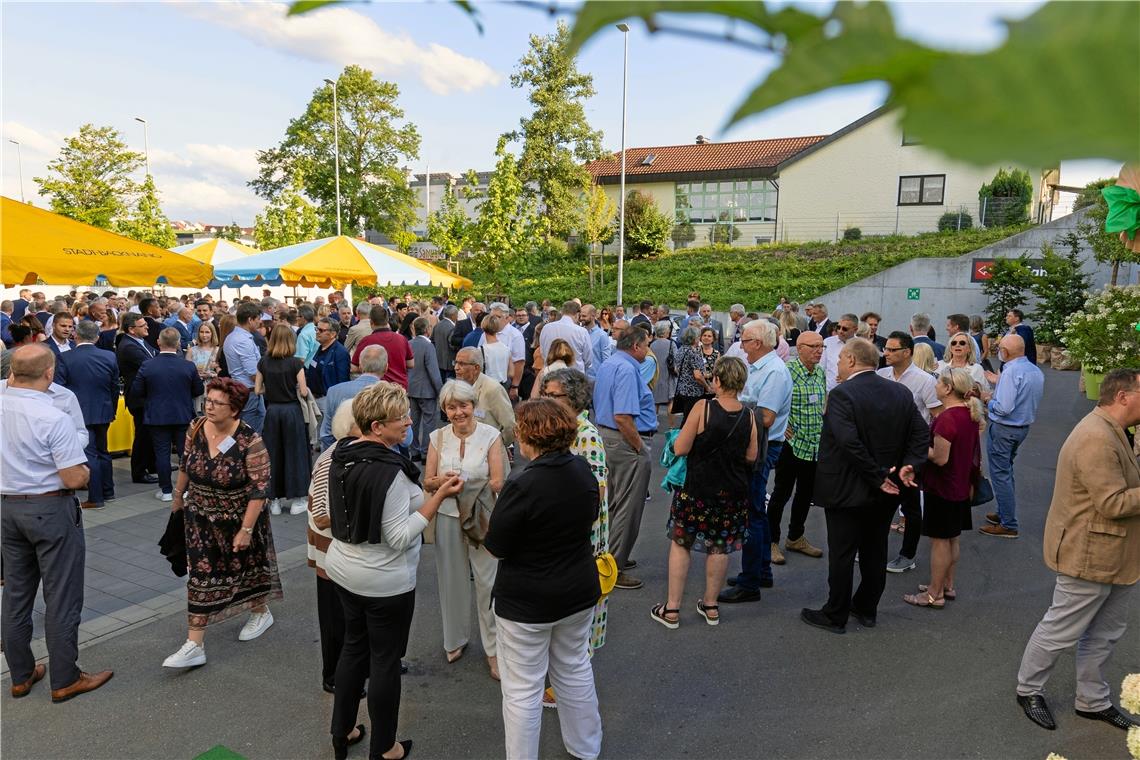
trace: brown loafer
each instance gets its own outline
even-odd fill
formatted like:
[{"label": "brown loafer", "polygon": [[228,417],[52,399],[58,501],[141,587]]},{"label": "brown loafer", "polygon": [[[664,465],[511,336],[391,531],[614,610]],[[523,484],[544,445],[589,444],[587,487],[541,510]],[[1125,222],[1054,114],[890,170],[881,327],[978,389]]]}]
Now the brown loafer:
[{"label": "brown loafer", "polygon": [[44,678],[46,673],[46,666],[42,664],[38,664],[34,666],[32,676],[26,682],[11,685],[11,694],[13,698],[20,698],[26,696],[30,691],[34,684],[38,682]]},{"label": "brown loafer", "polygon": [[1016,530],[1009,529],[999,524],[995,525],[988,524],[979,528],[979,532],[983,534],[995,537],[1010,539],[1017,539],[1020,533]]},{"label": "brown loafer", "polygon": [[114,671],[106,670],[99,673],[91,674],[81,671],[79,678],[72,684],[64,688],[51,690],[52,703],[58,703],[63,702],[81,694],[95,690],[99,688],[112,678]]}]

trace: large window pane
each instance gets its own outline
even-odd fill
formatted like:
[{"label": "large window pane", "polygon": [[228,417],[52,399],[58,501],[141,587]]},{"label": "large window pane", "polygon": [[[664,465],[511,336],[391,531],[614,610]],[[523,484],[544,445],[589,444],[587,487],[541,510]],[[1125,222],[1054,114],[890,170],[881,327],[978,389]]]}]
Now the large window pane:
[{"label": "large window pane", "polygon": [[723,193],[726,192],[731,192],[733,189],[733,182],[719,182],[719,191]]},{"label": "large window pane", "polygon": [[922,203],[940,204],[943,202],[944,176],[930,176],[924,178],[923,182]]},{"label": "large window pane", "polygon": [[921,177],[906,177],[900,179],[899,204],[916,204],[921,202]]},{"label": "large window pane", "polygon": [[737,181],[735,184],[735,189],[738,191],[747,191],[749,188],[749,183],[746,179],[745,181]]}]

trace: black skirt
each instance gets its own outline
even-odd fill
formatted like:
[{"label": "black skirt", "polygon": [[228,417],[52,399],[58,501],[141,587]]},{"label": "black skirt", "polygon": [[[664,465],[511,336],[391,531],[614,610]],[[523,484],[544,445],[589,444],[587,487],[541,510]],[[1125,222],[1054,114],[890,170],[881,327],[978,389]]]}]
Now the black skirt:
[{"label": "black skirt", "polygon": [[268,498],[299,498],[307,495],[311,476],[311,466],[308,441],[308,431],[298,402],[279,404],[267,404],[262,436],[270,461],[270,485]]},{"label": "black skirt", "polygon": [[949,539],[958,537],[963,530],[972,530],[972,519],[968,500],[958,501],[950,501],[930,492],[923,492],[922,534],[930,538]]}]

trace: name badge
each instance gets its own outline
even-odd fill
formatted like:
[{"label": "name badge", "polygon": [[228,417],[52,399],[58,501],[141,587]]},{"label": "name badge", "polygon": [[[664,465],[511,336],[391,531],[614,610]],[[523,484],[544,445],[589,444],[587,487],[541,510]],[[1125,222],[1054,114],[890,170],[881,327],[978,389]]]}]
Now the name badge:
[{"label": "name badge", "polygon": [[228,436],[218,444],[218,449],[219,453],[223,453],[227,452],[230,448],[236,444],[235,440],[232,436]]},{"label": "name badge", "polygon": [[486,411],[482,410],[477,410],[474,412],[474,416],[479,419],[483,419],[486,418]]},{"label": "name badge", "polygon": [[819,398],[818,394],[809,394],[809,403],[810,403],[814,404],[819,402]]}]

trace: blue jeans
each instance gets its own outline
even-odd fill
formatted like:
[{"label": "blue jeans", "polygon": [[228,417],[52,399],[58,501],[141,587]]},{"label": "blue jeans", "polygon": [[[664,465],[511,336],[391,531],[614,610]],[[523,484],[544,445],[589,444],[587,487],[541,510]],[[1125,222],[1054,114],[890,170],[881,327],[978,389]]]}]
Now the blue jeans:
[{"label": "blue jeans", "polygon": [[747,531],[742,556],[742,569],[736,580],[736,586],[750,590],[759,590],[761,582],[771,582],[773,577],[771,567],[771,533],[765,505],[768,477],[778,461],[784,441],[769,441],[766,457],[762,465],[753,475],[751,482],[751,503]]},{"label": "blue jeans", "polygon": [[251,392],[248,400],[240,415],[241,419],[260,435],[263,431],[265,419],[265,408],[262,396],[253,393],[251,388]]},{"label": "blue jeans", "polygon": [[173,493],[173,486],[172,473],[170,462],[171,454],[175,453],[181,458],[187,430],[187,425],[150,425],[149,429],[154,450],[159,487],[164,494]]},{"label": "blue jeans", "polygon": [[997,512],[1001,526],[1011,530],[1018,530],[1018,524],[1016,516],[1014,472],[1014,461],[1020,446],[1026,437],[1029,430],[1028,426],[1014,427],[991,421],[987,428],[987,453],[990,470],[990,477],[997,504]]}]

